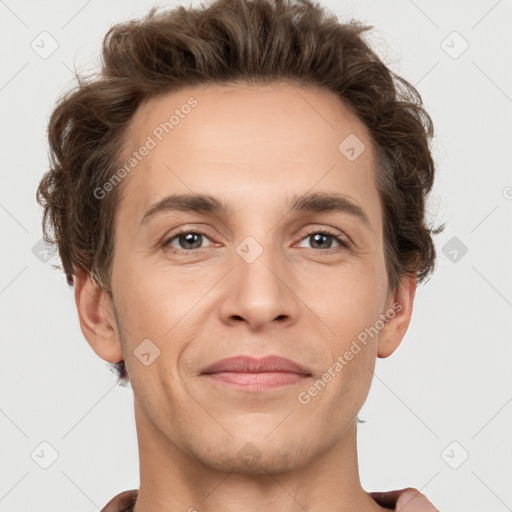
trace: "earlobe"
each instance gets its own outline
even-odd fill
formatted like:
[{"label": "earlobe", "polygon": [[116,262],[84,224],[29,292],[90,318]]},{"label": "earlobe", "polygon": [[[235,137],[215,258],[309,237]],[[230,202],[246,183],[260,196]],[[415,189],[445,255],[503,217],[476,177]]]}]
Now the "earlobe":
[{"label": "earlobe", "polygon": [[111,300],[106,291],[100,288],[93,280],[90,274],[80,271],[75,276],[75,288],[74,292],[81,330],[94,352],[103,359],[112,363],[118,362],[123,359],[120,340],[118,335],[114,309]]},{"label": "earlobe", "polygon": [[378,349],[377,356],[381,358],[389,357],[398,347],[404,337],[409,325],[411,318],[415,293],[417,282],[417,276],[404,276],[398,288],[388,301],[386,310],[384,313],[388,319],[384,326],[379,333]]}]

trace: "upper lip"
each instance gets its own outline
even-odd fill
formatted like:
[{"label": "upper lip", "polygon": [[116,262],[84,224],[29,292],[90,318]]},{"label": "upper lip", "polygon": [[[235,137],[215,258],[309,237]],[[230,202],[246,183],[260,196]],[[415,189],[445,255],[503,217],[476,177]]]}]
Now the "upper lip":
[{"label": "upper lip", "polygon": [[273,372],[288,372],[306,375],[312,375],[309,371],[299,364],[289,359],[278,356],[270,355],[262,358],[258,358],[250,356],[236,356],[220,360],[203,369],[202,374],[209,374],[221,372],[241,372],[250,373]]}]

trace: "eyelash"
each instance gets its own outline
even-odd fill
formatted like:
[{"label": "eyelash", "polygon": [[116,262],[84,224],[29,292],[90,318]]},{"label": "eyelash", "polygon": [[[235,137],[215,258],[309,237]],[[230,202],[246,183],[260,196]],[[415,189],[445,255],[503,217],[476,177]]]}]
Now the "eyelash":
[{"label": "eyelash", "polygon": [[[305,236],[301,238],[301,241],[316,234],[332,237],[342,247],[337,247],[326,249],[311,248],[310,250],[319,253],[325,253],[329,254],[349,249],[349,243],[337,234],[327,229],[315,230],[308,232]],[[195,231],[188,229],[190,230],[183,230],[174,234],[174,235],[166,240],[163,244],[164,248],[175,254],[194,254],[204,248],[185,250],[173,248],[171,249],[169,244],[181,235],[191,234],[200,235],[209,239],[207,235],[199,231]]]}]

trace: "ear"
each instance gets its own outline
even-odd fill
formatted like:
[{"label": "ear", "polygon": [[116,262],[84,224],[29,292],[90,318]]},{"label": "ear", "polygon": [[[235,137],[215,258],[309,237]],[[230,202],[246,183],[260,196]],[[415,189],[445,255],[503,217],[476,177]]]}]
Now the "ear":
[{"label": "ear", "polygon": [[400,284],[397,290],[388,297],[385,314],[388,319],[384,326],[379,332],[378,350],[377,355],[381,358],[385,358],[391,355],[399,346],[408,328],[412,313],[416,287],[417,283],[417,275],[413,276],[404,276],[401,280]]},{"label": "ear", "polygon": [[107,292],[96,284],[89,273],[81,271],[74,276],[75,285],[74,294],[82,333],[96,354],[106,361],[113,363],[120,362],[123,358],[115,317],[115,313],[111,299]]}]

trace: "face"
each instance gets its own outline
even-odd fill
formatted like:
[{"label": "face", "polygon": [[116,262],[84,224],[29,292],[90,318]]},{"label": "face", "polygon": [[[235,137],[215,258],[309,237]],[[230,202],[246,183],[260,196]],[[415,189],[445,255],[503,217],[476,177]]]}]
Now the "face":
[{"label": "face", "polygon": [[[129,154],[145,145],[150,148],[125,179],[117,212],[112,278],[114,335],[129,372],[141,428],[217,470],[248,472],[243,455],[248,450],[255,454],[251,471],[295,468],[338,443],[366,399],[382,331],[362,343],[361,333],[379,323],[394,302],[388,291],[383,247],[381,206],[375,182],[374,156],[367,128],[330,92],[311,87],[275,83],[248,87],[220,85],[188,88],[154,98],[140,107],[133,118],[126,147]],[[287,358],[301,366],[305,375],[291,373],[250,375],[204,374],[205,369],[217,361],[234,356],[264,357],[269,355]],[[176,210],[167,198],[174,195],[209,195],[226,209],[204,208],[189,210],[183,199]],[[349,135],[359,144],[352,153],[341,144]],[[341,198],[336,209],[329,201],[318,199],[323,195]],[[161,126],[178,109],[172,128]],[[317,201],[306,200],[313,193]]]}]

